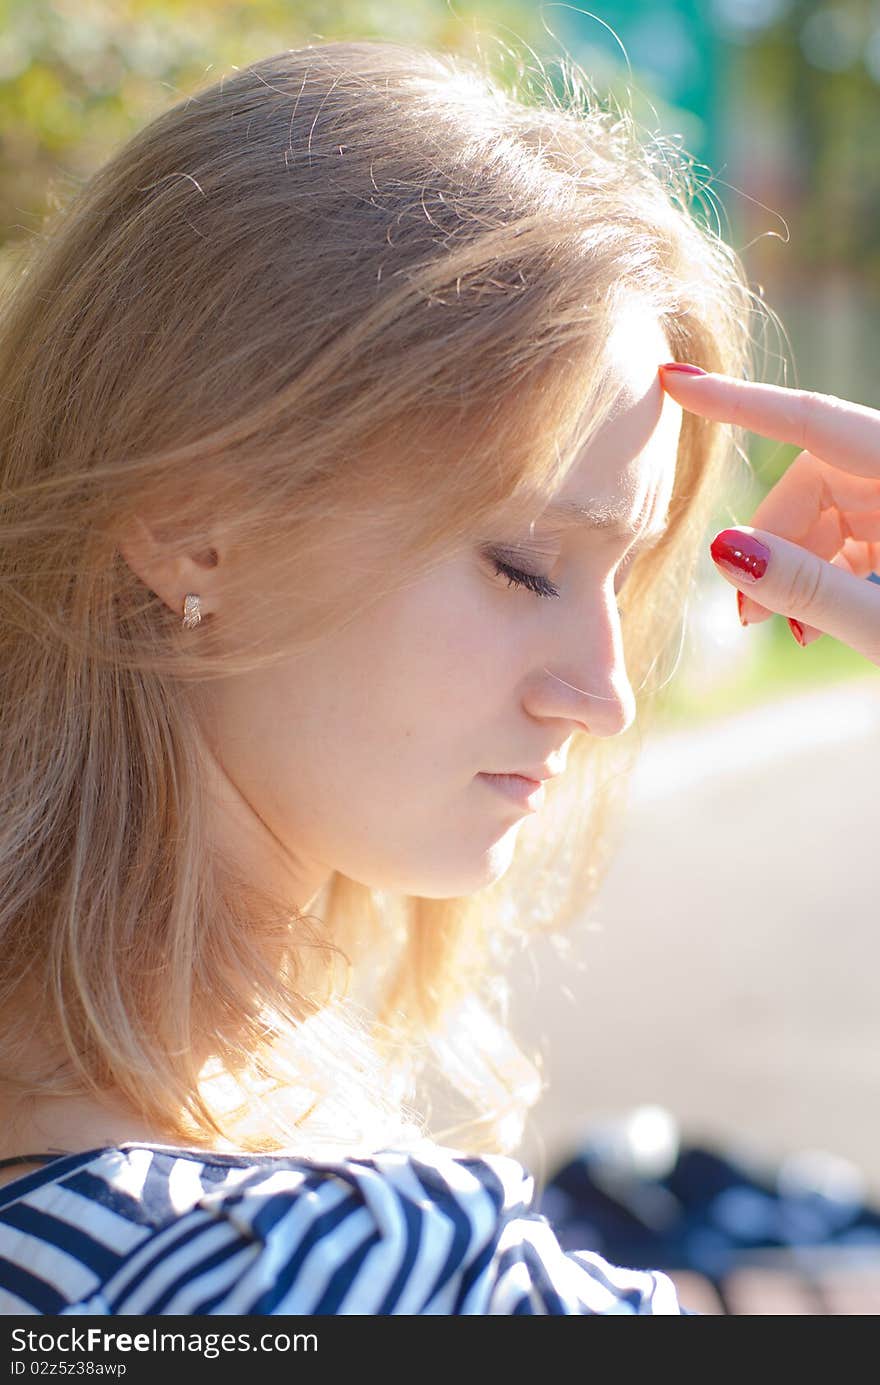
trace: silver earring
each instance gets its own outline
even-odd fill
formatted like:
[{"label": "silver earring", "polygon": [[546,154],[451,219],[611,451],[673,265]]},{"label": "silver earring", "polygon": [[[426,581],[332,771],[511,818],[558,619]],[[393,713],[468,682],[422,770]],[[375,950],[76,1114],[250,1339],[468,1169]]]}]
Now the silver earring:
[{"label": "silver earring", "polygon": [[194,628],[200,624],[202,617],[200,607],[200,597],[196,594],[189,594],[184,597],[182,626],[185,630]]}]

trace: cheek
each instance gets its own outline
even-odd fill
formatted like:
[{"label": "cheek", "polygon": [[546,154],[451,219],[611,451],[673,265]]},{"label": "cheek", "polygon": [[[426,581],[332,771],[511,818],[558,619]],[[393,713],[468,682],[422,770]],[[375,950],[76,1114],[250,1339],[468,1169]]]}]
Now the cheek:
[{"label": "cheek", "polygon": [[513,621],[502,619],[496,594],[470,572],[435,574],[384,601],[354,636],[353,657],[363,667],[365,679],[377,701],[400,716],[406,725],[417,726],[430,738],[430,721],[471,711],[488,678],[496,682],[500,671],[509,666],[517,645]]}]

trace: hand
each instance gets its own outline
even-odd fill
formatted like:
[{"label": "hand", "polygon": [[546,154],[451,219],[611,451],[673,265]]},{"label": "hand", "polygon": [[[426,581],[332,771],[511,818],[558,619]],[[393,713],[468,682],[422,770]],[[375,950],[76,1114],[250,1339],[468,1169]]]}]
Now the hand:
[{"label": "hand", "polygon": [[[740,592],[740,615],[745,623],[758,623],[776,611],[803,627],[803,644],[810,644],[824,632],[847,644],[875,664],[880,665],[880,585],[864,580],[880,567],[880,411],[825,395],[710,374],[695,374],[660,368],[661,385],[682,407],[710,419],[728,422],[802,449],[752,516],[757,527],[741,526],[723,532],[736,549],[736,535],[752,536],[770,552],[764,567],[753,563],[751,573],[725,564],[718,569]],[[712,553],[717,565],[724,546],[716,537]]]}]

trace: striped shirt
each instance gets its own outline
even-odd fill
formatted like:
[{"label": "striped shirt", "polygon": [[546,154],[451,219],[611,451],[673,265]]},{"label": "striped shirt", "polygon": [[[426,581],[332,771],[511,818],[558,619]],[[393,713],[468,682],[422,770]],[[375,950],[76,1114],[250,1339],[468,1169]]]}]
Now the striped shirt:
[{"label": "striped shirt", "polygon": [[564,1251],[545,1216],[533,1211],[534,1179],[509,1155],[472,1155],[425,1140],[416,1150],[390,1148],[367,1157],[316,1159],[287,1155],[224,1154],[133,1142],[60,1157],[41,1169],[0,1186],[0,1312],[7,1314],[331,1315],[684,1314],[671,1279],[661,1272],[614,1267],[594,1251]]}]

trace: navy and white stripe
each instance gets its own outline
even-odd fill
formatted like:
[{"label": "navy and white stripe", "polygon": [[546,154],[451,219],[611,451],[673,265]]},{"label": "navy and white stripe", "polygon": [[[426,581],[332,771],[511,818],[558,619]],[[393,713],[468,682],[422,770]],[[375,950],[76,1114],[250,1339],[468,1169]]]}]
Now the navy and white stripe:
[{"label": "navy and white stripe", "polygon": [[309,1159],[287,1155],[217,1154],[135,1143],[68,1156],[0,1188],[0,1312],[7,1314],[177,1314],[342,1315],[683,1314],[672,1280],[662,1272],[617,1268],[592,1251],[564,1251],[546,1218],[532,1210],[534,1180],[515,1159],[500,1154],[471,1156],[425,1140],[414,1149],[388,1149],[368,1157]]}]

